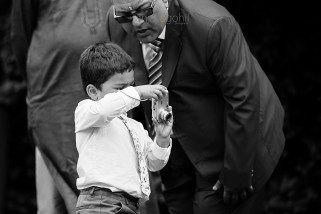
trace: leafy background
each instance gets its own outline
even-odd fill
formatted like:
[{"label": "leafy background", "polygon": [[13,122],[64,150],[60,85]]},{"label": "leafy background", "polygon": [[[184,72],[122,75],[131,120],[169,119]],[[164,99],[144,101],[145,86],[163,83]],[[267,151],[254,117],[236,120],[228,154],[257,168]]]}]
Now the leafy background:
[{"label": "leafy background", "polygon": [[[236,1],[226,0],[219,0],[218,2],[226,7],[238,20],[251,49],[270,79],[284,106],[286,113],[284,130],[287,138],[285,149],[278,166],[267,186],[265,214],[321,213],[321,182],[321,163],[321,147],[320,140],[321,116],[320,112],[321,108],[320,47],[320,22],[321,18],[316,3],[308,2],[295,3],[291,1],[243,0]],[[28,214],[36,212],[34,172],[34,150],[27,136],[27,129],[25,95],[26,91],[25,84],[19,73],[10,48],[9,27],[10,0],[0,0],[0,155],[0,213]]]}]

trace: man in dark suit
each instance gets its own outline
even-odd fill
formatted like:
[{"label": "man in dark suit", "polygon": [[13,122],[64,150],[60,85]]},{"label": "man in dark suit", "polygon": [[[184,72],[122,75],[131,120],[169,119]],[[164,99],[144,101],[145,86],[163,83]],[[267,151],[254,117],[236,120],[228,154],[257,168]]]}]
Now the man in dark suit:
[{"label": "man in dark suit", "polygon": [[[135,84],[162,84],[169,88],[169,104],[173,107],[174,121],[173,146],[169,164],[160,172],[164,187],[164,194],[170,213],[186,214],[191,213],[260,213],[263,208],[262,204],[265,184],[271,175],[279,159],[284,147],[284,136],[282,131],[284,112],[281,104],[270,82],[251,53],[238,24],[225,8],[210,0],[172,0],[114,0],[114,6],[109,12],[107,23],[107,33],[110,41],[117,43],[129,53],[136,61],[135,74]],[[143,103],[147,127],[151,130],[149,103]]]}]

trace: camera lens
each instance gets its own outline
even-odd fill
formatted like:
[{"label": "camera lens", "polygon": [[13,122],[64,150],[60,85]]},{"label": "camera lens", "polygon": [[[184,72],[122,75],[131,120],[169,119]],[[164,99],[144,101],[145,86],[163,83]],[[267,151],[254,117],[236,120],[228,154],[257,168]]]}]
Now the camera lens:
[{"label": "camera lens", "polygon": [[172,114],[168,112],[165,117],[165,120],[168,121],[171,119],[172,115]]},{"label": "camera lens", "polygon": [[173,115],[169,112],[165,110],[161,110],[163,111],[160,111],[159,115],[159,119],[164,122],[166,122],[170,120],[172,116]]}]

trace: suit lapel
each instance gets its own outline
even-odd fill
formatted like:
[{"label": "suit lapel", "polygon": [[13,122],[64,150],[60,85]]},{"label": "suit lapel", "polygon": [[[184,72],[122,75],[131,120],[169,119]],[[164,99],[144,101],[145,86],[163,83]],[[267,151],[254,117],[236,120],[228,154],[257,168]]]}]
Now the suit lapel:
[{"label": "suit lapel", "polygon": [[[181,35],[182,27],[182,23],[176,23],[172,21],[167,23],[166,28],[166,32],[164,44],[164,50],[162,60],[162,77],[162,81],[164,86],[168,87],[169,84],[175,71],[176,66],[179,58],[182,45]],[[174,1],[172,1],[170,7],[169,13],[169,17],[179,17],[179,6],[174,4]]]}]

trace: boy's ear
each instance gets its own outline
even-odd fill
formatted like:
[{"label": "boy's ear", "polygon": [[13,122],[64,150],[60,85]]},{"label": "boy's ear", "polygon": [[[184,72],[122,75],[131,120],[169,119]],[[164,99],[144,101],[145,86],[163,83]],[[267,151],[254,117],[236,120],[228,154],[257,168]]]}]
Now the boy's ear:
[{"label": "boy's ear", "polygon": [[91,99],[96,101],[97,99],[98,101],[99,95],[99,91],[94,85],[90,84],[88,86],[87,84],[86,90],[87,94]]}]

